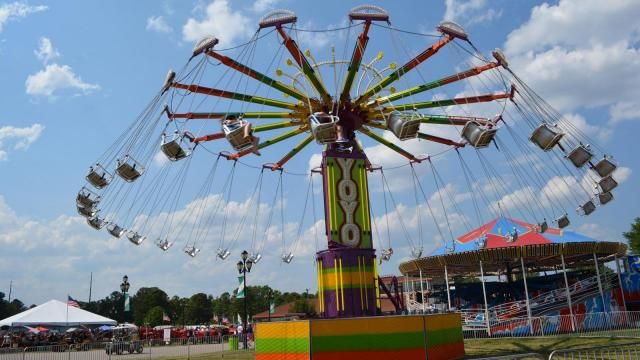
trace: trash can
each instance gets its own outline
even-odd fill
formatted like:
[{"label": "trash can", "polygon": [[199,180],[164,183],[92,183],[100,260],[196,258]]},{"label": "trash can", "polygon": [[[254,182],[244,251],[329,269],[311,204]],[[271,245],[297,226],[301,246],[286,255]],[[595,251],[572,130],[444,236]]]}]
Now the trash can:
[{"label": "trash can", "polygon": [[239,345],[238,338],[237,336],[229,336],[229,350],[237,350],[239,349]]}]

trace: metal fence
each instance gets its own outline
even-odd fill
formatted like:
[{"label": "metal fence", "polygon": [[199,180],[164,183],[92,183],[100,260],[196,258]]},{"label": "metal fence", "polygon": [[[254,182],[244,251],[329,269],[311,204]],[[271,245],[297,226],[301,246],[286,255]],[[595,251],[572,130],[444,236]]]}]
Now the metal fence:
[{"label": "metal fence", "polygon": [[206,354],[208,359],[253,359],[254,343],[252,339],[247,338],[247,347],[243,346],[246,339],[242,336],[228,336],[185,338],[171,339],[166,341],[161,339],[130,341],[120,341],[63,345],[40,346],[19,348],[0,348],[0,360],[33,360],[37,359],[58,360],[88,360],[121,359],[154,359],[158,358],[183,359],[199,358]]},{"label": "metal fence", "polygon": [[640,359],[640,343],[636,343],[632,344],[594,347],[578,349],[556,350],[549,355],[549,360],[560,359],[581,359],[604,360],[616,359],[617,360],[624,360],[628,359],[631,360]]},{"label": "metal fence", "polygon": [[527,317],[521,317],[502,320],[492,320],[489,328],[484,321],[480,320],[477,325],[463,325],[464,339],[485,338],[546,336],[563,335],[609,337],[640,337],[640,312],[599,312],[583,314],[532,317],[530,322]]}]

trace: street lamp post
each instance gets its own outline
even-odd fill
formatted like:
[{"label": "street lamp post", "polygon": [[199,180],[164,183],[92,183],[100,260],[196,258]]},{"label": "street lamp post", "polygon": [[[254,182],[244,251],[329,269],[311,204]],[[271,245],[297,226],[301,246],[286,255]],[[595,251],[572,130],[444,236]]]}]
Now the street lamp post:
[{"label": "street lamp post", "polygon": [[271,305],[273,297],[273,291],[271,288],[268,293],[267,299],[268,301],[268,320],[270,323],[271,317]]},{"label": "street lamp post", "polygon": [[243,330],[244,334],[243,344],[245,349],[247,349],[247,338],[246,333],[248,329],[247,326],[248,315],[247,304],[248,291],[246,279],[246,274],[251,270],[253,263],[248,257],[248,253],[245,249],[241,254],[241,260],[237,264],[237,268],[239,273],[243,275],[244,303],[244,313]]},{"label": "street lamp post", "polygon": [[124,311],[124,321],[126,324],[127,312],[129,311],[128,302],[128,292],[130,287],[130,283],[128,281],[128,276],[124,275],[122,279],[122,283],[120,284],[120,288],[123,295],[123,299],[124,301],[123,305]]}]

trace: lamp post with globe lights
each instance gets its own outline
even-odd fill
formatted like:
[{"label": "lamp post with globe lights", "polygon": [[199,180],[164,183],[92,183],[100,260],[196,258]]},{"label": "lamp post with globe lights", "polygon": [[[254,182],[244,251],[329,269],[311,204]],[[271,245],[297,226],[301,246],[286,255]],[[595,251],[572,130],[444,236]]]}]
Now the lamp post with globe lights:
[{"label": "lamp post with globe lights", "polygon": [[[246,283],[246,274],[250,272],[253,264],[252,260],[248,258],[249,254],[245,249],[241,254],[241,260],[237,262],[237,267],[239,274],[243,274],[243,288],[244,308],[243,331],[245,334],[247,331],[247,324],[248,316],[247,303],[248,289]],[[243,343],[245,350],[247,347],[247,336],[243,334]]]}]

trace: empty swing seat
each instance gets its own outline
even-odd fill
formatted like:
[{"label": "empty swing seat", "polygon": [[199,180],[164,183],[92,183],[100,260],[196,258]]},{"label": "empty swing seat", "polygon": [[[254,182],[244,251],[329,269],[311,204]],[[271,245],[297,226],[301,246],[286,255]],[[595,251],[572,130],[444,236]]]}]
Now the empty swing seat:
[{"label": "empty swing seat", "polygon": [[139,245],[147,238],[141,235],[137,232],[136,232],[131,231],[127,233],[127,237],[131,243],[136,244],[134,245]]},{"label": "empty swing seat", "polygon": [[570,225],[570,221],[567,214],[564,214],[555,220],[555,222],[559,225],[557,226],[561,229],[565,228]]},{"label": "empty swing seat", "polygon": [[93,218],[97,213],[97,211],[93,208],[77,206],[77,210],[79,214],[80,215],[88,219],[91,218]]},{"label": "empty swing seat", "polygon": [[596,208],[595,204],[593,200],[589,200],[583,204],[579,206],[577,210],[579,214],[585,216],[589,215],[594,212]]},{"label": "empty swing seat", "polygon": [[601,179],[598,183],[599,186],[603,193],[604,192],[609,192],[618,186],[618,184],[616,180],[610,175]]},{"label": "empty swing seat", "polygon": [[237,151],[241,151],[250,147],[254,144],[251,136],[245,137],[245,127],[250,125],[247,121],[241,119],[233,120],[228,119],[223,121],[222,129],[225,135],[225,137],[232,147]]},{"label": "empty swing seat", "polygon": [[159,238],[156,242],[156,244],[161,250],[166,251],[174,244],[170,242],[169,243],[168,239],[161,239]]},{"label": "empty swing seat", "polygon": [[101,189],[108,185],[112,179],[112,175],[107,171],[98,163],[94,165],[90,166],[89,170],[86,176],[87,181],[93,186],[97,188],[97,189]]},{"label": "empty swing seat", "polygon": [[185,158],[190,155],[192,150],[188,146],[184,146],[185,139],[189,142],[191,141],[183,134],[175,133],[171,139],[167,141],[167,138],[165,134],[162,135],[162,139],[161,150],[168,159],[172,161],[177,161],[181,159]]},{"label": "empty swing seat", "polygon": [[411,253],[414,258],[416,258],[416,259],[421,257],[423,252],[423,247],[418,247],[420,248],[412,248]]},{"label": "empty swing seat", "polygon": [[110,234],[116,238],[120,238],[124,233],[126,230],[118,225],[114,223],[112,223],[107,226],[107,230]]},{"label": "empty swing seat", "polygon": [[230,251],[229,250],[225,248],[226,249],[219,248],[217,251],[217,255],[220,259],[224,260],[230,255]]},{"label": "empty swing seat", "polygon": [[95,217],[87,218],[87,223],[93,228],[97,230],[99,230],[103,228],[106,224],[105,220],[97,216],[93,216]]},{"label": "empty swing seat", "polygon": [[513,230],[507,234],[506,239],[507,242],[509,243],[517,241],[518,237],[519,237],[518,230],[515,228],[513,228]]},{"label": "empty swing seat", "polygon": [[117,160],[117,168],[116,170],[119,176],[128,182],[132,182],[141,176],[144,171],[144,167],[142,166],[129,155],[126,155],[122,158]]},{"label": "empty swing seat", "polygon": [[610,192],[602,192],[604,193],[599,193],[598,196],[599,203],[602,205],[604,205],[608,203],[614,199],[613,194]]},{"label": "empty swing seat", "polygon": [[560,140],[564,135],[563,133],[554,131],[546,124],[542,124],[533,131],[529,139],[544,151],[548,151],[558,144]]},{"label": "empty swing seat", "polygon": [[192,245],[188,245],[183,249],[185,253],[191,257],[195,257],[200,251],[200,249]]},{"label": "empty swing seat", "polygon": [[410,139],[417,137],[420,126],[420,118],[409,118],[403,117],[402,113],[398,111],[393,111],[386,116],[386,125],[388,130],[392,131],[397,138],[402,141]]},{"label": "empty swing seat", "polygon": [[581,168],[585,164],[590,161],[593,155],[589,149],[589,145],[583,145],[581,144],[570,152],[566,157],[568,159],[578,168]]},{"label": "empty swing seat", "polygon": [[485,236],[480,236],[476,241],[476,246],[478,249],[482,249],[486,247],[487,237]]},{"label": "empty swing seat", "polygon": [[618,166],[614,163],[605,155],[604,158],[597,162],[593,167],[593,169],[597,172],[599,176],[604,177],[605,177],[613,173],[617,167]]},{"label": "empty swing seat", "polygon": [[335,143],[338,139],[338,125],[339,117],[322,112],[315,112],[309,118],[309,122],[314,138],[318,144],[326,144]]},{"label": "empty swing seat", "polygon": [[289,264],[293,260],[294,256],[291,252],[287,253],[286,253],[281,256],[281,260],[285,263]]},{"label": "empty swing seat", "polygon": [[248,259],[254,264],[257,264],[262,258],[262,254],[260,253],[254,253],[256,254],[251,254]]},{"label": "empty swing seat", "polygon": [[475,121],[471,121],[466,123],[462,131],[462,136],[469,144],[475,148],[484,148],[489,146],[491,142],[494,138],[498,128],[485,126]]},{"label": "empty swing seat", "polygon": [[95,208],[101,199],[101,197],[85,187],[83,187],[78,194],[76,198],[76,203],[78,207],[86,208],[91,209]]}]

